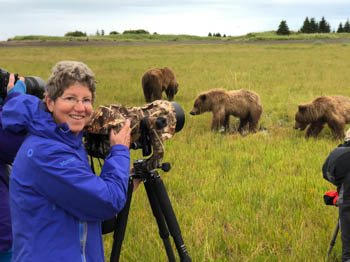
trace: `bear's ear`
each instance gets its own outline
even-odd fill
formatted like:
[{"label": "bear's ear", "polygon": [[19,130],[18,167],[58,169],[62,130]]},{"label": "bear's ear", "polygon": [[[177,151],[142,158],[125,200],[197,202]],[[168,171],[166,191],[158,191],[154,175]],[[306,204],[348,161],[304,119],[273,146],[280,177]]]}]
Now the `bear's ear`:
[{"label": "bear's ear", "polygon": [[205,101],[207,97],[206,94],[202,94],[201,96],[200,94],[200,99],[203,101]]},{"label": "bear's ear", "polygon": [[303,105],[299,105],[298,108],[300,112],[305,112],[307,108],[307,106]]}]

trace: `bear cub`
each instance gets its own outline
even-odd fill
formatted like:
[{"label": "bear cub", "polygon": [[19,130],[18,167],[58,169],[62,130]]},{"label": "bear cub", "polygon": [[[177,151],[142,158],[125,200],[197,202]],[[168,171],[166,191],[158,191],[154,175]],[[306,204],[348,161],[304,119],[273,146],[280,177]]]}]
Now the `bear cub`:
[{"label": "bear cub", "polygon": [[323,129],[326,123],[332,131],[335,139],[344,139],[344,130],[347,123],[350,123],[350,99],[346,97],[342,96],[321,96],[316,98],[312,101],[308,103],[298,105],[298,110],[295,115],[295,123],[294,128],[299,129],[303,131],[307,126],[306,137],[316,137]]},{"label": "bear cub", "polygon": [[149,70],[145,72],[142,78],[142,86],[144,95],[146,102],[153,102],[154,100],[158,100],[162,98],[163,91],[165,91],[168,101],[172,101],[177,93],[179,84],[177,83],[175,75],[173,71],[168,66],[163,68],[154,68]]},{"label": "bear cub", "polygon": [[256,93],[245,89],[228,91],[220,88],[218,89],[213,89],[202,93],[195,99],[193,108],[190,114],[193,115],[197,115],[211,111],[213,115],[211,130],[219,130],[223,125],[225,132],[229,132],[229,121],[230,115],[237,117],[241,120],[238,129],[239,133],[243,134],[244,129],[248,126],[250,132],[255,133],[258,129],[258,125],[262,112],[262,105],[260,100],[260,96]]}]

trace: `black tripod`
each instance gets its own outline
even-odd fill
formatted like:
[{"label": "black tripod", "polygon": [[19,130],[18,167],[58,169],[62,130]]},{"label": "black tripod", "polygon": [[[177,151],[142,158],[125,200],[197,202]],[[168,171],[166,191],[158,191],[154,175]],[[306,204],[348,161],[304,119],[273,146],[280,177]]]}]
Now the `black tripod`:
[{"label": "black tripod", "polygon": [[[151,207],[159,228],[159,234],[163,241],[165,247],[169,262],[176,262],[169,237],[169,231],[173,239],[181,261],[182,262],[192,262],[181,235],[181,231],[178,223],[164,184],[157,171],[152,170],[148,171],[142,170],[142,164],[144,160],[136,160],[134,163],[134,173],[130,176],[127,201],[123,209],[113,221],[114,225],[113,245],[110,260],[110,262],[114,262],[119,261],[120,254],[122,243],[124,239],[129,211],[132,197],[133,187],[133,179],[135,178],[143,180],[144,184]],[[163,164],[161,168],[165,171],[170,171],[170,164]]]}]

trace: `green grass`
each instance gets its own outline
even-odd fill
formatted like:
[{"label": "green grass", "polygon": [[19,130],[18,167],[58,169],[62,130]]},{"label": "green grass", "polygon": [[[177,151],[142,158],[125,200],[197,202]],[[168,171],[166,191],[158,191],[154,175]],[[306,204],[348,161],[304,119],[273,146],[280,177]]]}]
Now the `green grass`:
[{"label": "green grass", "polygon": [[[100,104],[120,103],[130,106],[142,106],[144,102],[141,85],[142,74],[151,67],[170,66],[175,72],[180,86],[175,101],[181,105],[186,113],[185,127],[171,139],[165,142],[165,160],[173,165],[169,173],[161,173],[178,220],[186,246],[193,261],[340,261],[341,257],[341,243],[339,237],[331,257],[327,260],[327,252],[337,219],[337,209],[323,204],[323,193],[335,188],[322,178],[321,166],[329,152],[341,142],[332,140],[330,129],[325,128],[317,139],[304,139],[304,133],[293,129],[294,117],[298,104],[310,101],[318,95],[341,95],[350,96],[350,76],[348,72],[350,57],[350,46],[345,44],[311,43],[307,44],[263,45],[252,44],[220,45],[211,44],[195,45],[184,44],[178,45],[97,47],[0,48],[1,68],[24,75],[35,75],[47,79],[54,64],[61,60],[79,60],[89,65],[95,73],[98,81],[96,107]],[[195,97],[201,92],[213,88],[239,89],[247,88],[260,94],[263,105],[263,113],[260,125],[263,131],[242,137],[237,134],[224,135],[210,131],[212,115],[208,113],[198,116],[189,115]],[[121,261],[167,261],[163,246],[143,185],[134,194],[125,238],[121,255]],[[104,239],[106,256],[108,261],[113,236],[105,234]],[[142,158],[141,151],[131,151],[132,159]],[[231,118],[232,125],[237,125],[237,120]]]}]

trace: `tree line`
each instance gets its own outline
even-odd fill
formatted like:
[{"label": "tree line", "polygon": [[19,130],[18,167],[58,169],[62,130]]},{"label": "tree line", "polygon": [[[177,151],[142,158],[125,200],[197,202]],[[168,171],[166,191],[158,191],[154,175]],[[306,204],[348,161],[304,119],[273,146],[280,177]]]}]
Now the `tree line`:
[{"label": "tree line", "polygon": [[[72,32],[68,32],[63,36],[74,37],[86,37],[87,35],[86,31],[85,33],[77,30],[77,31]],[[151,34],[147,31],[142,29],[137,29],[139,30],[126,30],[121,34]],[[103,36],[105,35],[105,31],[103,29],[101,30],[97,30],[95,34],[95,36]],[[111,35],[116,35],[120,34],[120,33],[116,31],[112,31],[108,34]],[[156,34],[158,33],[153,33]]]},{"label": "tree line", "polygon": [[[307,16],[302,26],[299,30],[298,32],[303,33],[309,34],[314,33],[330,33],[331,31],[331,27],[324,17],[318,22],[317,22],[315,18],[310,18],[310,20]],[[287,24],[286,20],[282,20],[276,32],[279,35],[288,35],[291,33]],[[340,23],[336,32],[337,33],[350,33],[350,23],[348,18],[347,20],[344,24]]]},{"label": "tree line", "polygon": [[[331,33],[331,27],[324,16],[318,23],[315,18],[310,18],[306,17],[301,28],[297,31],[300,33],[310,34],[315,33]],[[290,35],[291,33],[286,20],[282,20],[279,25],[278,30],[275,32],[279,35]],[[350,33],[350,23],[348,18],[344,25],[341,21],[336,32],[337,33]],[[65,36],[74,37],[86,37],[88,34],[80,31],[76,31],[72,32],[65,33]],[[136,30],[126,30],[121,34],[151,34],[147,31],[142,29]],[[209,32],[208,37],[226,37],[225,33],[222,35],[219,33],[213,33]],[[102,30],[97,30],[95,36],[104,36],[106,31]],[[115,31],[111,31],[108,35],[117,35],[121,33]],[[158,34],[155,31],[154,35]]]}]

